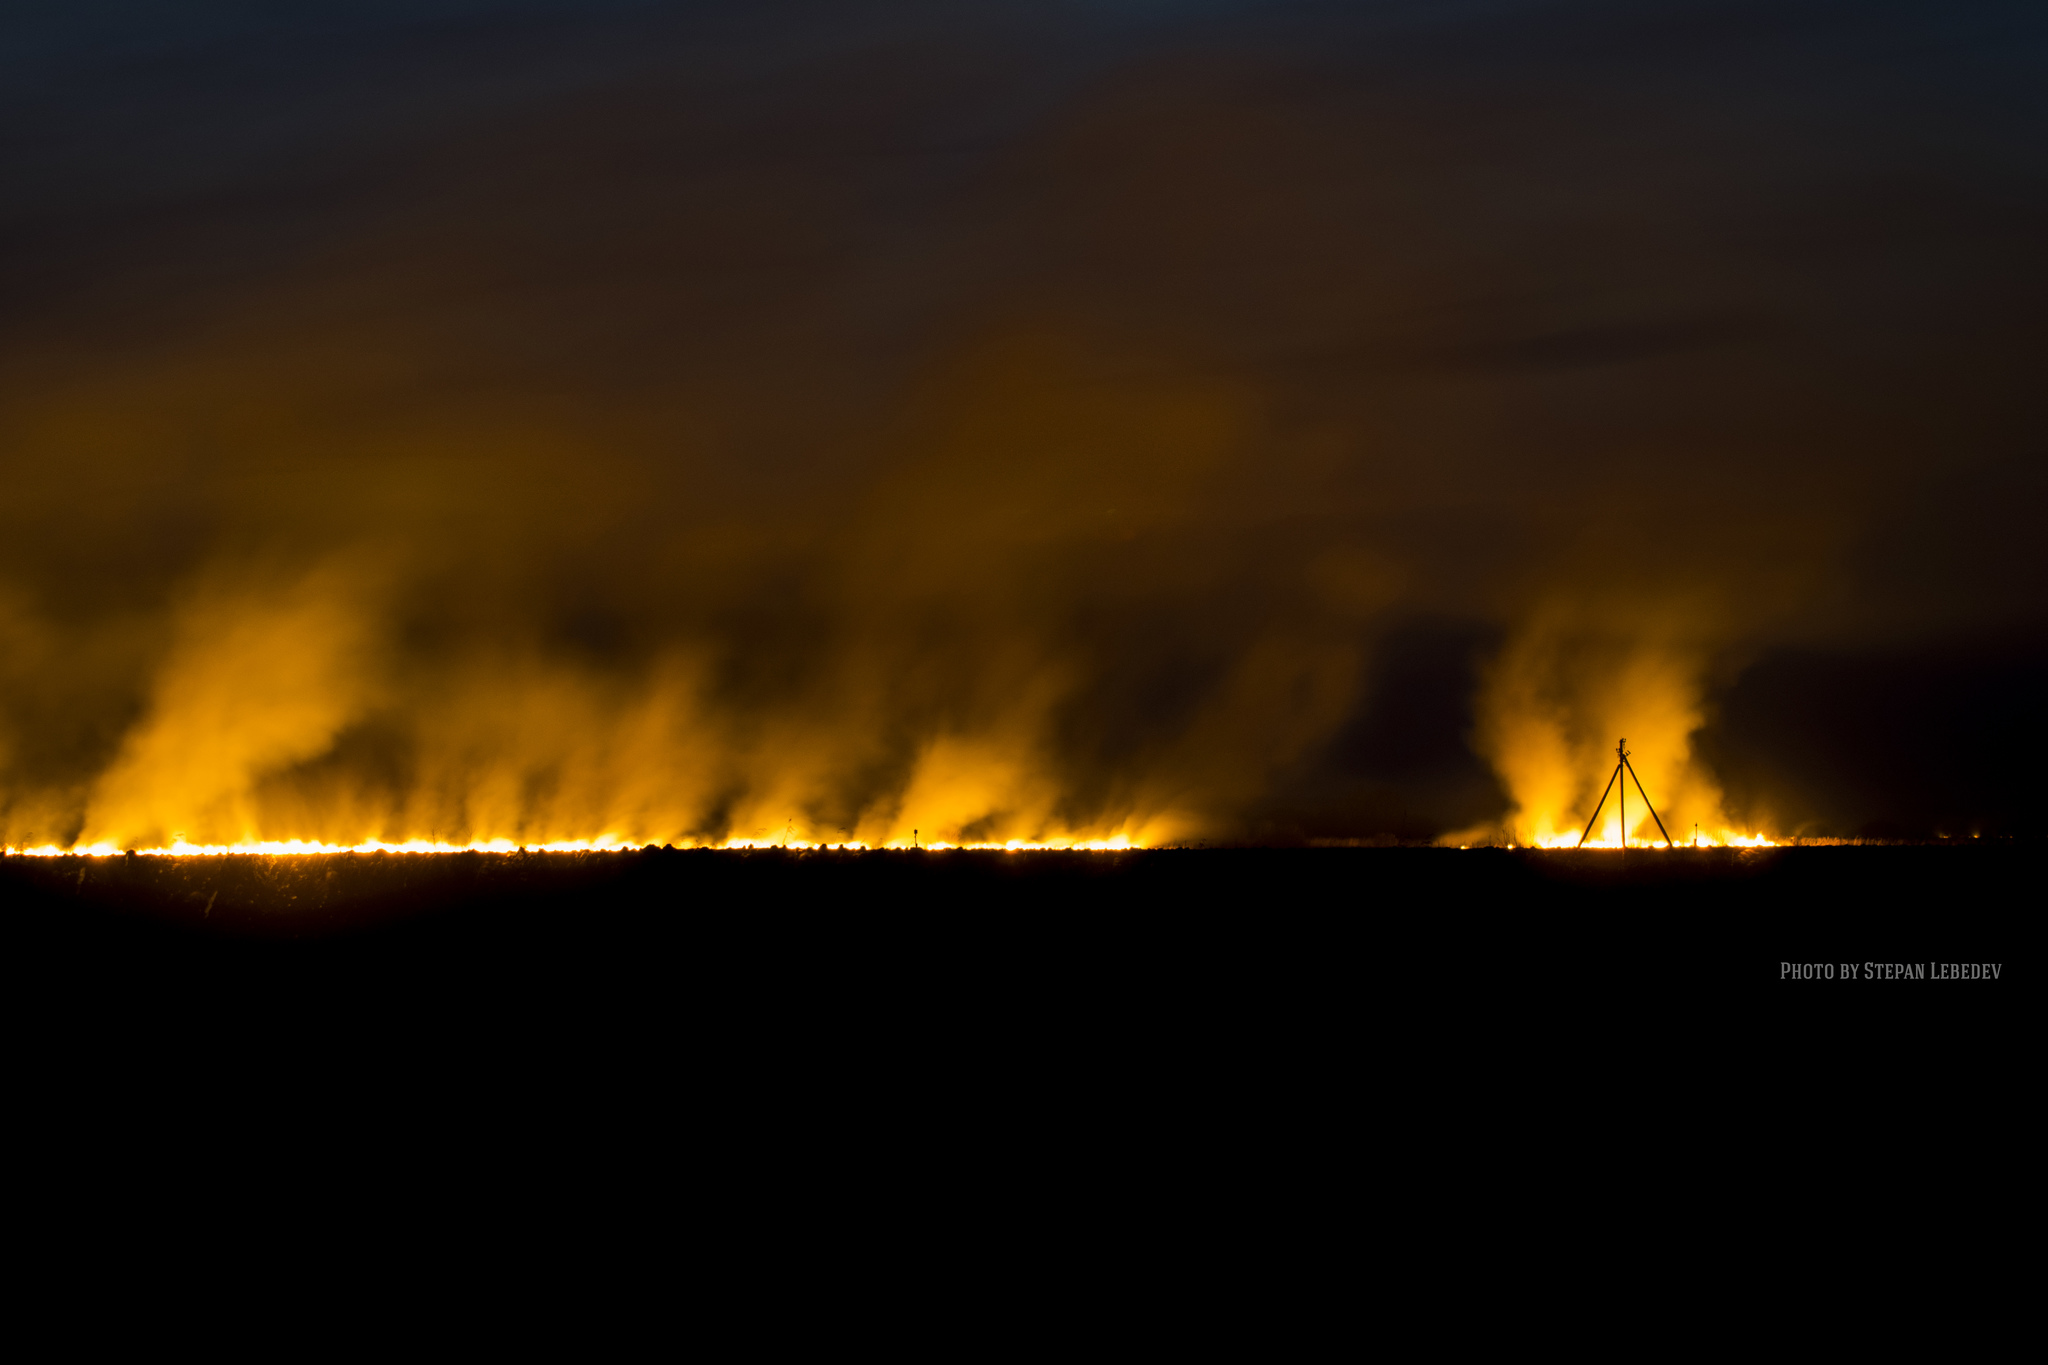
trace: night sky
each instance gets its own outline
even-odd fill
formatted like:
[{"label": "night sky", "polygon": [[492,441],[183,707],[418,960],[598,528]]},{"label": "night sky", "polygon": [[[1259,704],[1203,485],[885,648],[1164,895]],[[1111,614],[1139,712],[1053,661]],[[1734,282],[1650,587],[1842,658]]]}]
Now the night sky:
[{"label": "night sky", "polygon": [[2039,832],[2048,640],[2048,10],[2036,3],[1166,3],[1015,4],[73,3],[10,7],[0,48],[0,843],[325,839],[1005,839],[1525,841],[1584,821],[1621,736],[1672,831],[1910,837]]}]

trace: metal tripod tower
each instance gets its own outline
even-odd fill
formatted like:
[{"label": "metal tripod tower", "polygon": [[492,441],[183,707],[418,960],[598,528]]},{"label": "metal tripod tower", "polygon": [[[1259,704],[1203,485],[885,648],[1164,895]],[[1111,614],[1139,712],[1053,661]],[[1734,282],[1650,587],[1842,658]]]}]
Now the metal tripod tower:
[{"label": "metal tripod tower", "polygon": [[[1613,791],[1618,780],[1625,773],[1636,782],[1639,793],[1665,839],[1667,848],[1672,846],[1669,836],[1628,760],[1630,756],[1624,737],[1617,745],[1617,765],[1576,847],[1582,847],[1601,811],[1609,793]],[[1621,814],[1621,841],[1624,852],[1627,846],[1628,830],[1626,819],[1625,782],[1617,798]]]}]

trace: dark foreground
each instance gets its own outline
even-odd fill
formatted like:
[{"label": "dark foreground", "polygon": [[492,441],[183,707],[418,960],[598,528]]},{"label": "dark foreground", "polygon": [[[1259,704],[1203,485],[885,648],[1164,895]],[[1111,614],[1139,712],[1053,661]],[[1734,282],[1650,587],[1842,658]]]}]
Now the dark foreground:
[{"label": "dark foreground", "polygon": [[[1160,1027],[1246,1012],[1338,1026],[1384,1007],[1543,1019],[1608,1007],[1694,1028],[1787,1009],[1847,1020],[1881,1007],[1944,1020],[1996,1015],[2033,980],[2032,933],[2041,900],[2037,849],[2010,844],[1577,854],[1417,849],[1156,851],[1121,854],[642,852],[577,855],[354,855],[294,858],[5,859],[0,869],[10,967],[20,985],[62,990],[116,1014],[154,1001],[176,1018],[235,1000],[322,1025],[485,1013],[504,1018],[557,1014],[562,1025],[699,1010],[775,1011],[788,1020],[918,1013],[917,1029],[940,1034],[965,1024],[1147,1017]],[[1943,979],[1949,964],[1999,964],[1997,979]],[[1919,964],[1928,978],[1869,979],[1884,964]]]},{"label": "dark foreground", "polygon": [[[1426,1211],[1455,1198],[1504,1209],[1540,1200],[1562,1227],[1590,1189],[1677,1190],[1712,1205],[1759,1161],[1800,1189],[1839,1186],[1841,1153],[1904,1122],[1940,1125],[1964,1148],[2015,1130],[2030,1083],[2040,861],[2035,849],[2005,845],[1613,856],[1409,849],[1169,851],[1122,855],[817,855],[692,853],[1,862],[13,1115],[45,1148],[23,1171],[86,1160],[90,1187],[206,1192],[260,1168],[289,1224],[313,1197],[427,1209],[463,1190],[463,1226],[496,1228],[516,1246],[537,1218],[616,1219],[744,1266],[839,1244],[833,1264],[862,1262],[870,1232],[915,1224],[935,1254],[1013,1226],[1064,1236],[1130,1215],[1153,1235],[1204,1246],[1224,1218],[1333,1220],[1347,1229],[1376,1226],[1392,1198]],[[1866,979],[1864,964],[1998,964],[1998,979]],[[1798,1137],[1800,1117],[1834,1118],[1836,1137],[1817,1145]],[[1835,979],[1786,980],[1785,963],[1833,964]]]}]

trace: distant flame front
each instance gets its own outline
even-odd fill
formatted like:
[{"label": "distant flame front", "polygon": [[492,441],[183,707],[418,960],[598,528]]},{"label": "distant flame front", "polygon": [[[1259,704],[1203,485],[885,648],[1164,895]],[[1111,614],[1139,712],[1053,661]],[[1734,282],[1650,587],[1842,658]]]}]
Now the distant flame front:
[{"label": "distant flame front", "polygon": [[[462,844],[418,839],[395,843],[371,840],[352,845],[303,840],[251,841],[222,844],[194,844],[181,838],[165,846],[128,849],[106,841],[64,848],[51,844],[5,849],[9,856],[56,857],[79,856],[102,858],[134,854],[153,857],[292,856],[394,853],[402,854],[515,853],[598,853],[630,851],[643,846],[613,835],[603,835],[595,839],[521,843],[504,838]],[[741,839],[707,842],[687,841],[669,848],[735,850],[782,849],[798,851],[953,850],[1022,852],[1041,851],[1118,852],[1144,848],[1123,834],[1112,838],[1055,838],[1031,841],[1015,839],[1000,843],[899,840],[878,846],[858,841],[827,843],[798,838],[781,842]]]}]

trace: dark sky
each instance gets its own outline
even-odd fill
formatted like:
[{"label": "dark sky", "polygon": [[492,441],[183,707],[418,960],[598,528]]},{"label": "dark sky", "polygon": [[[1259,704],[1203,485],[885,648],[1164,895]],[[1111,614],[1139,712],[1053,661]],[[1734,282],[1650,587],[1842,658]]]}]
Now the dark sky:
[{"label": "dark sky", "polygon": [[2048,10],[2026,3],[769,4],[349,3],[12,6],[0,27],[0,832],[9,843],[265,838],[869,837],[1226,839],[1532,836],[1584,820],[1620,733],[1672,825],[1808,834],[2001,832],[2038,826],[2047,658]]}]

